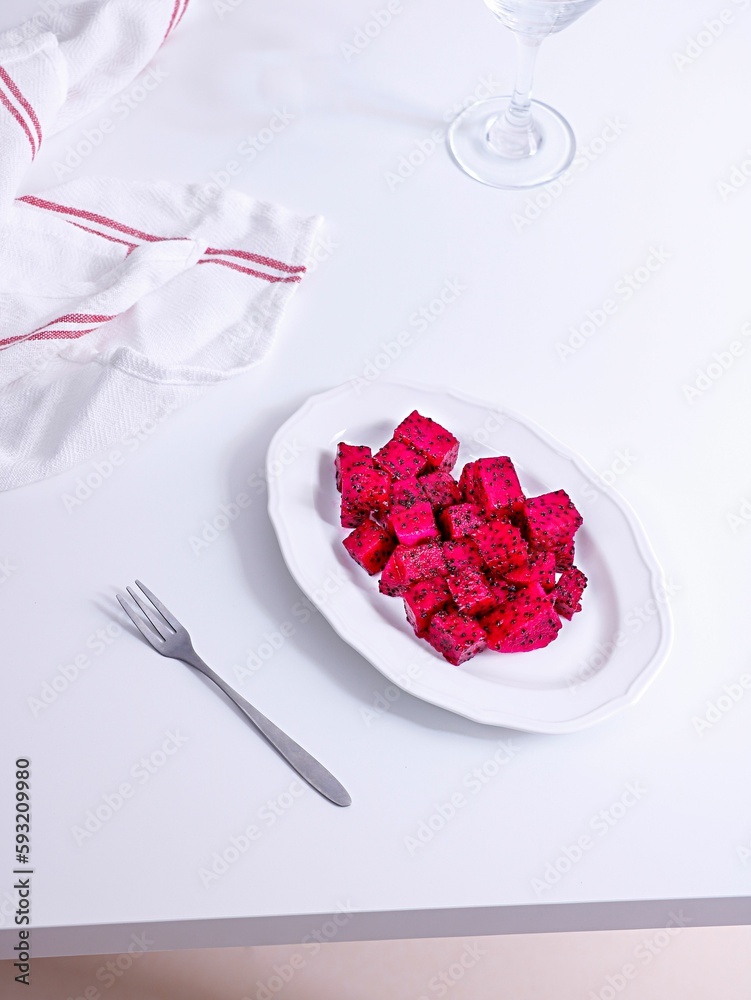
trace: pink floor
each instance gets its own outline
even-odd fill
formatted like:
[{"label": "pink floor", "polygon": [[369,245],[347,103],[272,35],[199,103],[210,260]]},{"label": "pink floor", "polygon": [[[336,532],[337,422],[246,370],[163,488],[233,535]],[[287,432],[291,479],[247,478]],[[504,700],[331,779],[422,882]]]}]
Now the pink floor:
[{"label": "pink floor", "polygon": [[514,936],[494,938],[327,944],[317,953],[294,946],[156,953],[35,960],[31,988],[25,989],[14,983],[12,963],[0,961],[0,998],[24,997],[28,1000],[256,1000],[440,1000],[608,1000],[751,1000],[751,926],[731,928],[684,928],[671,936],[663,930]]}]

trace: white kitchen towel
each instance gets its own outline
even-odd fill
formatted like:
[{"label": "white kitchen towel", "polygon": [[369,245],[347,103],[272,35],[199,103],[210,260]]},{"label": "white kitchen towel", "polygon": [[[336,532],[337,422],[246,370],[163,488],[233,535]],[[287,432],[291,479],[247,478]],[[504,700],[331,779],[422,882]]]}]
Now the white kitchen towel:
[{"label": "white kitchen towel", "polygon": [[211,385],[248,368],[265,356],[288,298],[300,282],[318,221],[228,190],[206,186],[130,182],[108,178],[84,178],[17,199],[18,186],[47,136],[94,108],[132,80],[177,26],[188,0],[93,0],[62,9],[46,27],[36,19],[0,37],[0,489],[14,488],[64,470],[112,446],[158,415],[172,410]]}]

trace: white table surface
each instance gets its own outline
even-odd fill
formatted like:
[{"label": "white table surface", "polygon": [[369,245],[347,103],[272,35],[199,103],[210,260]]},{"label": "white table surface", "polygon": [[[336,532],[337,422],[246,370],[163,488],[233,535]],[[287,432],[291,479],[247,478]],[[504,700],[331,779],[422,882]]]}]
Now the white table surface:
[{"label": "white table surface", "polygon": [[[133,932],[147,928],[154,948],[302,940],[340,909],[356,914],[321,933],[341,939],[587,927],[665,926],[680,899],[687,923],[751,921],[751,813],[748,802],[751,696],[748,691],[700,735],[694,721],[751,667],[743,628],[748,616],[751,527],[739,512],[750,512],[748,342],[751,184],[723,197],[716,185],[751,153],[744,97],[749,91],[751,12],[727,0],[734,19],[682,70],[674,58],[723,7],[719,2],[662,5],[608,0],[542,48],[536,94],[565,112],[593,159],[524,227],[513,221],[537,194],[505,193],[472,182],[457,170],[441,145],[393,191],[386,176],[487,78],[504,91],[512,78],[513,40],[479,2],[405,1],[389,26],[349,63],[340,49],[370,17],[372,1],[303,5],[273,0],[237,2],[224,17],[197,1],[156,62],[167,78],[79,168],[80,172],[207,181],[280,108],[296,117],[235,179],[238,189],[326,218],[324,259],[295,296],[271,359],[166,420],[84,504],[69,511],[63,501],[93,464],[0,497],[0,558],[14,567],[0,585],[3,661],[0,791],[0,957],[12,954],[11,769],[17,755],[32,759],[35,954],[126,950]],[[344,644],[317,613],[307,617],[272,534],[263,493],[209,547],[195,555],[189,540],[262,469],[270,435],[310,395],[358,374],[449,281],[467,289],[391,366],[387,375],[453,387],[527,413],[604,472],[615,467],[617,487],[636,509],[674,588],[675,644],[666,666],[638,704],[593,729],[565,737],[516,734],[475,724],[403,694],[381,709],[388,685],[379,673]],[[139,575],[190,625],[204,657],[228,678],[287,621],[295,631],[239,690],[325,762],[352,791],[352,808],[337,810],[311,791],[284,798],[295,776],[202,681],[177,662],[162,661],[125,629],[99,653],[91,636],[119,621],[112,593]],[[27,186],[31,192],[56,182],[54,165],[103,111],[47,143]],[[556,345],[614,294],[619,310],[584,346],[562,361]],[[464,790],[466,802],[443,830],[411,854],[406,842],[453,793]],[[251,824],[261,835],[220,878],[205,887],[199,873]],[[73,830],[128,779],[134,793],[95,834],[77,843]],[[745,352],[692,402],[683,389],[736,339]],[[593,843],[555,885],[541,891],[534,881],[585,833]],[[36,716],[28,705],[80,653],[89,665]],[[627,302],[615,285],[645,262],[654,246],[670,257]],[[493,757],[503,740],[515,755],[478,793],[468,792],[464,776]],[[172,731],[188,740],[145,780],[130,774]],[[604,834],[596,817],[620,800],[630,782],[647,790]],[[16,0],[1,12],[6,26],[37,8]],[[593,145],[614,120],[622,134]],[[272,814],[269,799],[292,805]]]}]

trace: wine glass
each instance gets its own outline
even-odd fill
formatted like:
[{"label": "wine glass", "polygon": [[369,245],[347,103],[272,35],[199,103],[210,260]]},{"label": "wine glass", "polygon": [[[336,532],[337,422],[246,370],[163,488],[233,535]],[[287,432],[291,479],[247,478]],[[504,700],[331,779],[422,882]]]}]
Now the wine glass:
[{"label": "wine glass", "polygon": [[448,134],[449,148],[457,164],[470,176],[486,184],[501,188],[522,189],[547,183],[562,173],[572,162],[575,151],[575,137],[567,121],[551,107],[531,98],[534,69],[539,48],[544,38],[567,27],[593,6],[599,0],[484,0],[498,19],[515,33],[518,53],[517,78],[513,94],[480,101],[470,106],[453,121]]}]

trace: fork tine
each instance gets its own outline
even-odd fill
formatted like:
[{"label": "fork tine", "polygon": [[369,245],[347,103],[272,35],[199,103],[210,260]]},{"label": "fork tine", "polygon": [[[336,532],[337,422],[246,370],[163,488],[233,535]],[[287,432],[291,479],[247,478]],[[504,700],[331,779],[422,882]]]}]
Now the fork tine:
[{"label": "fork tine", "polygon": [[160,638],[164,640],[172,633],[167,625],[161,619],[158,615],[130,586],[126,586],[127,592],[148,620],[151,625]]},{"label": "fork tine", "polygon": [[117,600],[132,622],[151,645],[158,649],[164,640],[139,618],[137,614],[129,605],[124,596],[118,593]]},{"label": "fork tine", "polygon": [[140,590],[144,593],[164,619],[176,632],[182,627],[179,622],[158,599],[140,580],[136,579],[136,584]]}]

